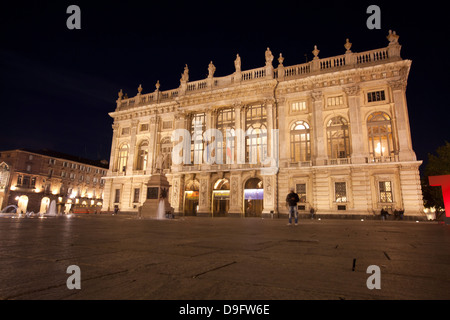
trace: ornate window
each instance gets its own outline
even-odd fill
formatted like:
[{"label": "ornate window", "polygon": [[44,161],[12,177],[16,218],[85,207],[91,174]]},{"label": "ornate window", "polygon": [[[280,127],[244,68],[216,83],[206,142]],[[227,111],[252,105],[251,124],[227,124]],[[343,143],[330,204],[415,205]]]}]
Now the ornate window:
[{"label": "ornate window", "polygon": [[391,203],[393,202],[393,198],[392,185],[391,181],[380,181],[379,184],[379,188],[380,202],[385,203]]},{"label": "ornate window", "polygon": [[148,142],[149,141],[145,140],[140,143],[138,148],[136,166],[136,170],[145,170],[147,166],[148,156]]},{"label": "ornate window", "polygon": [[294,162],[311,161],[311,146],[310,127],[308,123],[304,121],[296,121],[291,127],[290,133],[291,151],[291,161]]},{"label": "ornate window", "polygon": [[383,90],[379,91],[377,91],[369,92],[367,94],[367,98],[369,103],[371,102],[384,101],[386,100],[385,95],[385,91]]},{"label": "ornate window", "polygon": [[338,116],[328,121],[327,126],[328,155],[330,159],[344,158],[348,158],[350,154],[349,133],[347,120],[342,117]]},{"label": "ornate window", "polygon": [[368,132],[369,152],[370,156],[375,158],[384,157],[389,157],[394,155],[395,151],[395,147],[393,141],[392,129],[391,120],[390,116],[384,112],[374,112],[368,117],[367,124]]},{"label": "ornate window", "polygon": [[246,111],[246,144],[245,142],[246,150],[246,162],[254,164],[261,163],[267,156],[267,131],[266,122],[267,122],[265,106],[261,105],[256,105],[248,107]]},{"label": "ornate window", "polygon": [[291,112],[305,111],[307,109],[306,106],[306,101],[299,101],[291,103]]},{"label": "ornate window", "polygon": [[123,144],[119,149],[119,151],[117,159],[117,164],[116,171],[121,172],[125,172],[126,170],[127,162],[128,158],[128,154],[129,148],[127,144]]},{"label": "ornate window", "polygon": [[223,141],[217,141],[217,148],[222,149],[223,161],[222,163],[230,164],[234,163],[235,157],[235,120],[235,112],[234,108],[228,108],[219,110],[217,116],[217,129],[222,132]]},{"label": "ornate window", "polygon": [[335,202],[341,203],[343,202],[347,202],[346,183],[347,182],[335,182]]},{"label": "ornate window", "polygon": [[205,113],[198,113],[192,115],[191,122],[191,135],[192,139],[191,148],[191,161],[195,164],[201,164],[202,162],[204,145],[203,140],[203,134],[206,129],[206,117]]},{"label": "ornate window", "polygon": [[160,151],[163,156],[164,160],[164,168],[171,168],[172,162],[172,151],[173,147],[172,146],[171,137],[166,137],[162,139],[160,143]]}]

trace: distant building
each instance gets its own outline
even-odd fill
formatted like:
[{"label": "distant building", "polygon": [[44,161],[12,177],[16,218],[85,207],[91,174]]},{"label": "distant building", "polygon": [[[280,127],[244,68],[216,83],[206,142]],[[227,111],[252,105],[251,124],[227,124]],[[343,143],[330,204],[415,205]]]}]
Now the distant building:
[{"label": "distant building", "polygon": [[16,205],[22,213],[28,212],[45,213],[52,200],[56,201],[58,213],[81,212],[89,213],[101,212],[104,183],[102,177],[106,175],[108,166],[107,161],[101,162],[93,161],[48,150],[33,151],[24,149],[0,151],[0,205],[2,209],[10,205]]},{"label": "distant building", "polygon": [[[422,162],[417,160],[412,145],[406,95],[407,82],[412,61],[400,57],[401,46],[396,33],[389,31],[388,46],[364,52],[352,52],[349,40],[343,46],[346,50],[342,55],[319,59],[319,49],[314,47],[312,60],[303,64],[284,66],[282,53],[276,60],[268,47],[265,53],[265,66],[249,70],[241,70],[241,57],[236,56],[234,73],[220,77],[214,77],[215,67],[210,62],[206,79],[190,81],[188,65],[184,70],[178,88],[161,92],[158,80],[155,91],[144,94],[140,85],[136,96],[128,98],[120,90],[115,111],[108,114],[114,119],[110,166],[106,178],[103,211],[118,207],[123,211],[136,212],[146,199],[146,181],[161,166],[171,185],[169,199],[177,214],[213,216],[227,215],[248,216],[267,216],[288,213],[284,200],[292,187],[300,196],[299,211],[307,214],[312,206],[318,214],[379,214],[382,208],[393,209],[397,207],[405,210],[405,216],[423,216],[423,202],[418,168]],[[207,135],[210,128],[223,134],[210,140]],[[175,156],[183,156],[183,163],[173,163],[172,150],[176,150]],[[176,134],[181,131],[186,133],[187,141]],[[180,153],[180,143],[187,142]],[[274,69],[273,62],[279,65]]]}]

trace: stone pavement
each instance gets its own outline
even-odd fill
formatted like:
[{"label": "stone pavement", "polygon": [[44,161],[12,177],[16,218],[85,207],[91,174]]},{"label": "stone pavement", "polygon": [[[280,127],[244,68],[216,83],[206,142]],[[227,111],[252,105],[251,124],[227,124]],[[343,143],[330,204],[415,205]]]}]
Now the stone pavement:
[{"label": "stone pavement", "polygon": [[[0,218],[0,298],[21,300],[50,299],[108,299],[231,300],[314,300],[365,299],[450,299],[450,227],[433,222],[393,221],[365,221],[340,219],[300,220],[299,226],[286,226],[286,219],[180,217],[173,220],[139,220],[132,216],[90,215],[79,215],[74,217],[22,218]],[[81,289],[68,290],[66,282],[71,275],[66,272],[69,265],[79,265]],[[369,290],[366,284],[369,275],[366,269],[371,265],[379,266],[381,289]]]}]

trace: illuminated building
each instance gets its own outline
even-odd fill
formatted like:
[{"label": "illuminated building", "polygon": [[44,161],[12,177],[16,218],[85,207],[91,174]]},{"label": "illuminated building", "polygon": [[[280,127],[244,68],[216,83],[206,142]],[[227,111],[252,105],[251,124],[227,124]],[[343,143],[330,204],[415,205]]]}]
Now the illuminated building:
[{"label": "illuminated building", "polygon": [[[166,160],[164,170],[171,185],[169,200],[178,215],[219,216],[223,215],[254,216],[287,215],[285,200],[292,186],[300,196],[299,211],[307,214],[312,206],[318,215],[323,214],[369,215],[378,214],[383,207],[405,209],[405,216],[423,216],[423,203],[418,169],[422,161],[417,160],[412,145],[406,97],[407,81],[412,61],[400,57],[401,48],[396,32],[389,32],[387,47],[358,53],[351,50],[352,45],[347,38],[344,54],[328,58],[320,58],[318,47],[313,47],[313,60],[299,65],[283,66],[284,58],[280,52],[276,69],[271,51],[267,47],[265,67],[241,71],[241,57],[237,54],[234,74],[215,78],[215,67],[211,61],[208,67],[208,78],[190,82],[188,65],[181,76],[179,88],[161,92],[158,80],[155,91],[144,94],[140,85],[136,96],[128,98],[120,90],[116,110],[108,114],[114,119],[110,166],[105,182],[103,211],[111,210],[116,206],[123,211],[136,212],[146,197],[146,185],[159,155]],[[190,159],[181,164],[172,163],[171,153],[181,140],[172,141],[172,132],[183,129],[190,133]],[[202,156],[210,145],[204,135],[210,129],[217,129],[223,133],[223,140],[214,145],[221,150],[222,163],[210,163]],[[278,159],[268,172],[260,156],[265,154]],[[241,141],[235,133],[242,129],[247,136]],[[271,139],[277,133],[280,139]]]},{"label": "illuminated building", "polygon": [[10,205],[16,205],[21,212],[45,213],[52,200],[56,202],[58,212],[63,213],[73,212],[86,213],[100,212],[102,205],[102,201],[104,182],[101,178],[106,175],[107,163],[102,163],[47,150],[34,151],[23,149],[0,151],[0,207],[4,208]]}]

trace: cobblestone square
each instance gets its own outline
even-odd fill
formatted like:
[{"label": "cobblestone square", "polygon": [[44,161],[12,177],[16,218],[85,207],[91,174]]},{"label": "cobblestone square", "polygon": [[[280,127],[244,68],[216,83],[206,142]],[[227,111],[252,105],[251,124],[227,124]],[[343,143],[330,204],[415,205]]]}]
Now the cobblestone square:
[{"label": "cobblestone square", "polygon": [[[450,299],[450,250],[450,226],[430,222],[329,219],[313,220],[301,219],[298,226],[287,226],[287,219],[181,217],[169,220],[139,220],[133,216],[101,214],[36,218],[0,218],[0,299],[28,300],[129,299],[164,300],[330,300],[427,299]],[[372,275],[366,271],[371,264],[380,267],[381,289],[368,289],[366,281]],[[66,270],[71,265],[79,266],[81,289],[67,289],[67,279],[73,275]]]}]

